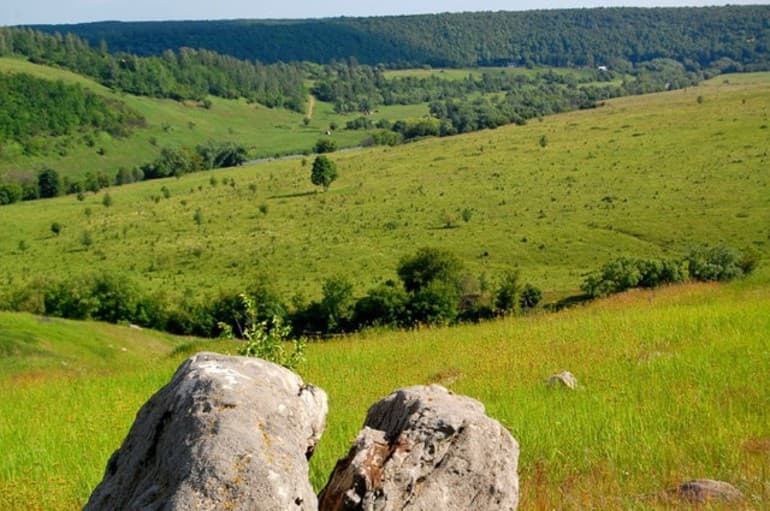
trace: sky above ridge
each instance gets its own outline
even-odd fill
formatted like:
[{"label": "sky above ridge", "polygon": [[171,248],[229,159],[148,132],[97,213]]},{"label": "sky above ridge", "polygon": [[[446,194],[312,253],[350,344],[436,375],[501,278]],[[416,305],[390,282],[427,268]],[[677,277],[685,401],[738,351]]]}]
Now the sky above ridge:
[{"label": "sky above ridge", "polygon": [[[656,7],[724,5],[714,1],[684,0],[636,0],[626,1],[592,0],[549,1],[455,0],[444,1],[432,0],[391,0],[387,2],[363,2],[359,0],[328,0],[324,2],[308,2],[304,0],[263,1],[227,0],[52,0],[2,0],[0,7],[0,25],[39,24],[57,24],[109,20],[151,20],[263,18],[311,18],[345,16],[370,16],[448,12],[514,10],[625,6]],[[767,4],[768,0],[730,0],[729,5]]]}]

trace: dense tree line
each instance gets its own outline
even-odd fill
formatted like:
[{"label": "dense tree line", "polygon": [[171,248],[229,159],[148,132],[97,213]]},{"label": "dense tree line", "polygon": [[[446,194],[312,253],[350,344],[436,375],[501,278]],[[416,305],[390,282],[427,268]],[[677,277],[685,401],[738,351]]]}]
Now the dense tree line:
[{"label": "dense tree line", "polygon": [[76,84],[72,85],[59,81],[51,81],[37,78],[27,74],[8,74],[0,73],[0,143],[17,142],[23,146],[26,154],[35,154],[44,149],[43,137],[69,135],[79,131],[102,130],[116,137],[127,136],[132,128],[144,124],[144,119],[121,102],[107,100],[88,91]]},{"label": "dense tree line", "polygon": [[50,34],[30,29],[0,28],[0,55],[21,55],[34,62],[58,66],[93,78],[106,86],[133,94],[154,97],[203,101],[207,95],[229,98],[241,97],[273,107],[284,107],[302,112],[305,101],[304,70],[300,65],[277,64],[265,65],[246,61],[204,49],[176,48],[156,56],[140,57],[130,53],[109,53],[104,43],[95,48],[90,46],[88,42],[70,33],[63,36],[59,33]]},{"label": "dense tree line", "polygon": [[183,47],[204,48],[240,58],[271,62],[305,61],[327,63],[352,56],[369,65],[384,64],[411,67],[423,65],[458,67],[482,65],[608,66],[619,68],[659,58],[671,58],[684,64],[690,69],[728,66],[738,69],[767,69],[770,59],[770,6],[725,6],[700,8],[607,8],[510,12],[492,12],[310,20],[131,22],[111,22],[37,27],[48,32],[73,32],[96,44],[103,39],[114,49],[144,55],[161,55],[165,50]]},{"label": "dense tree line", "polygon": [[490,286],[484,278],[472,278],[465,272],[461,263],[453,254],[439,249],[425,248],[400,260],[397,271],[400,281],[388,281],[371,289],[362,297],[354,297],[353,286],[342,276],[324,280],[321,299],[308,301],[296,297],[289,303],[281,298],[265,280],[260,280],[243,292],[221,292],[215,295],[178,300],[163,293],[145,293],[128,277],[104,272],[48,282],[38,282],[13,290],[7,289],[0,297],[0,308],[75,319],[88,319],[112,322],[127,322],[179,334],[214,337],[228,331],[240,337],[257,323],[278,321],[288,326],[295,338],[306,336],[324,336],[355,331],[371,327],[396,327],[409,328],[421,325],[444,325],[514,314],[536,307],[541,299],[541,292],[533,286],[522,283],[517,273],[505,274],[496,286]]}]

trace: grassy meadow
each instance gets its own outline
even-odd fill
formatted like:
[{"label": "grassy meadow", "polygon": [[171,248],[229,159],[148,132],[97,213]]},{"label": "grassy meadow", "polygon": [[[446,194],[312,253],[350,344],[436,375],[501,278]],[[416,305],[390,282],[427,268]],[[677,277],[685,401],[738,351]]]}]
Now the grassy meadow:
[{"label": "grassy meadow", "polygon": [[[247,147],[252,158],[261,158],[310,151],[332,122],[342,127],[357,115],[340,115],[335,113],[331,104],[315,101],[310,124],[306,126],[303,121],[305,115],[282,109],[273,109],[241,100],[232,100],[210,97],[211,109],[205,109],[195,103],[134,96],[129,94],[115,92],[86,77],[64,70],[36,64],[16,58],[0,58],[0,72],[25,73],[41,78],[78,84],[105,98],[122,101],[146,118],[147,127],[135,130],[127,139],[116,139],[105,133],[96,134],[94,146],[86,145],[80,136],[74,136],[75,141],[51,154],[32,157],[21,154],[21,148],[10,144],[0,150],[0,176],[17,171],[35,171],[47,166],[53,167],[63,175],[80,176],[89,171],[103,171],[112,176],[120,166],[130,167],[148,162],[156,158],[162,147],[195,146],[211,140],[237,142]],[[373,117],[394,119],[427,114],[427,105],[381,107]],[[340,147],[358,146],[367,134],[363,131],[337,130],[332,137]],[[57,139],[51,139],[51,144],[57,147]]]},{"label": "grassy meadow", "polygon": [[[324,388],[331,399],[327,430],[311,463],[311,481],[320,489],[338,458],[344,455],[362,423],[368,406],[394,389],[408,385],[438,383],[483,401],[490,415],[503,423],[520,443],[521,510],[580,509],[664,509],[673,506],[659,493],[685,479],[710,477],[732,482],[748,497],[741,509],[762,509],[770,505],[770,398],[763,384],[770,374],[770,274],[766,269],[746,280],[726,285],[701,284],[631,292],[558,313],[507,319],[478,325],[404,332],[372,332],[308,346],[308,360],[299,370],[305,379]],[[3,367],[0,380],[0,509],[78,510],[102,476],[109,454],[120,445],[140,405],[169,379],[175,368],[189,353],[200,349],[234,351],[229,341],[198,342],[124,327],[0,313],[0,343]],[[568,369],[581,381],[579,390],[572,392],[544,385],[548,375]]]},{"label": "grassy meadow", "polygon": [[[311,464],[312,482],[318,489],[359,430],[368,406],[397,387],[434,382],[479,399],[520,441],[521,509],[661,509],[676,506],[659,493],[685,479],[712,478],[729,481],[746,493],[745,509],[770,508],[770,308],[770,164],[770,74],[722,76],[697,88],[608,101],[604,107],[462,136],[334,153],[340,177],[326,194],[313,188],[309,178],[312,159],[292,158],[112,188],[79,200],[72,196],[0,206],[0,294],[37,284],[99,270],[130,276],[144,289],[177,299],[245,288],[260,276],[268,277],[282,295],[318,296],[324,277],[346,275],[359,293],[394,275],[398,260],[425,245],[448,249],[460,257],[471,274],[491,279],[514,267],[553,298],[575,293],[584,274],[616,256],[651,257],[678,256],[700,242],[757,248],[765,262],[750,278],[724,285],[695,284],[626,293],[564,311],[464,326],[410,331],[372,331],[311,345],[301,375],[329,392],[331,408],[327,432]],[[181,338],[134,328],[0,312],[0,509],[67,510],[80,508],[101,476],[110,453],[119,446],[141,404],[163,385],[186,356],[200,349],[235,352],[234,343]],[[287,136],[306,149],[334,116],[329,104],[318,103],[306,134],[301,115],[216,99],[212,109],[126,96],[124,100],[146,116],[151,128],[107,149],[111,169],[124,158],[155,154],[148,137],[190,144],[236,131],[273,152],[291,148]],[[72,174],[97,169],[98,156],[79,149],[60,161]],[[582,383],[575,393],[545,386],[548,375],[570,369]],[[286,125],[286,137],[270,138],[259,126]],[[32,64],[0,58],[0,66],[35,69]],[[63,227],[57,236],[50,228],[55,221]]]},{"label": "grassy meadow", "polygon": [[[162,291],[173,297],[242,290],[260,276],[268,276],[286,299],[297,293],[318,296],[323,278],[343,273],[361,294],[374,284],[395,276],[397,260],[423,246],[446,248],[459,256],[473,275],[485,274],[492,280],[504,271],[519,267],[525,279],[557,296],[575,292],[585,273],[618,256],[651,257],[678,256],[697,243],[723,243],[739,248],[753,246],[767,256],[770,246],[769,95],[770,74],[724,76],[696,88],[609,101],[604,107],[550,117],[529,124],[440,139],[431,139],[396,147],[380,147],[332,154],[341,175],[326,194],[310,185],[310,159],[295,158],[142,183],[110,189],[113,206],[102,206],[104,191],[79,201],[73,196],[15,204],[0,208],[0,281],[6,289],[101,269],[130,275],[147,290]],[[64,226],[58,237],[50,230],[54,221]],[[465,209],[471,213],[468,223],[462,219]]]}]

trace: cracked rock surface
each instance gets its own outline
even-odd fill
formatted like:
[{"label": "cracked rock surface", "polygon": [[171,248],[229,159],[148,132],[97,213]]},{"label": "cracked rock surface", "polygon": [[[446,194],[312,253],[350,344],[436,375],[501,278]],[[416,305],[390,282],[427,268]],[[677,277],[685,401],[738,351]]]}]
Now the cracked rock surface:
[{"label": "cracked rock surface", "polygon": [[201,353],[190,358],[178,369],[170,383],[153,396],[142,408],[121,447],[109,460],[103,480],[94,491],[85,510],[133,511],[251,509],[284,511],[317,509],[317,499],[309,482],[307,462],[324,429],[327,410],[327,396],[322,390],[305,384],[291,371],[259,359]]},{"label": "cracked rock surface", "polygon": [[319,496],[319,511],[351,510],[372,511],[404,510],[408,511],[427,510],[462,511],[474,509],[495,510],[515,510],[518,503],[518,444],[501,424],[485,415],[483,404],[470,398],[456,395],[441,386],[433,385],[406,388],[395,392],[370,408],[364,426],[347,457],[339,461],[326,486]]}]

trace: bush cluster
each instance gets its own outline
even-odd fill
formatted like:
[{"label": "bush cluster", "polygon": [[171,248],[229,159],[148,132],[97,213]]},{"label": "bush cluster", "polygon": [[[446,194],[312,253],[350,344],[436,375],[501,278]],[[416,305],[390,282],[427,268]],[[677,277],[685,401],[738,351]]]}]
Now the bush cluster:
[{"label": "bush cluster", "polygon": [[582,283],[581,288],[589,297],[599,297],[621,292],[634,288],[649,288],[688,281],[729,281],[751,273],[758,266],[759,254],[752,250],[742,252],[726,246],[707,247],[701,246],[692,249],[683,259],[640,259],[623,257],[605,264],[599,271],[589,274]]},{"label": "bush cluster", "polygon": [[343,277],[333,277],[325,281],[321,300],[297,304],[289,319],[296,335],[324,335],[350,332],[372,327],[411,328],[423,325],[444,325],[462,322],[475,322],[497,316],[517,313],[537,306],[542,296],[540,290],[530,284],[522,285],[518,273],[506,274],[495,289],[488,289],[483,278],[477,279],[466,274],[459,259],[450,252],[433,248],[424,248],[401,260],[397,267],[398,281],[389,280],[370,289],[363,297],[354,298],[352,285]]}]

